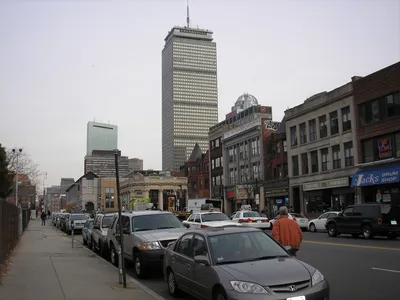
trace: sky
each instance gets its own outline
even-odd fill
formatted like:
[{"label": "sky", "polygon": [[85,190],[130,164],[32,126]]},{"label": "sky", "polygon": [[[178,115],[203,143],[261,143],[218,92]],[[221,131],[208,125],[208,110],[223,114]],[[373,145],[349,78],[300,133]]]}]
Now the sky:
[{"label": "sky", "polygon": [[[145,169],[161,169],[161,53],[167,33],[174,25],[186,25],[186,0],[76,0],[72,1],[0,0],[0,143],[9,148],[16,147],[24,148],[43,173],[47,172],[46,186],[60,184],[60,177],[73,177],[77,179],[82,176],[86,144],[86,123],[93,120],[119,125],[119,148],[125,156],[143,158]],[[191,26],[213,30],[217,45],[219,116],[221,122],[239,96],[246,92],[255,96],[261,105],[273,106],[273,120],[280,121],[286,109],[301,104],[306,98],[323,91],[329,91],[350,81],[352,76],[365,76],[400,60],[400,0],[189,0]]]}]

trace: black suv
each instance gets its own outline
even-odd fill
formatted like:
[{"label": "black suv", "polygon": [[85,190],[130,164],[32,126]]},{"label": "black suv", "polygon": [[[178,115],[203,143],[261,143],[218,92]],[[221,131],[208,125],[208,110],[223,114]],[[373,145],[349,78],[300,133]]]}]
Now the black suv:
[{"label": "black suv", "polygon": [[347,207],[344,211],[334,218],[328,219],[325,226],[330,237],[335,237],[339,234],[350,234],[355,238],[362,234],[365,238],[370,239],[374,236],[386,236],[391,239],[394,239],[398,236],[400,236],[400,207],[396,206],[391,206],[390,204],[372,203],[365,203],[367,204],[352,205]]}]

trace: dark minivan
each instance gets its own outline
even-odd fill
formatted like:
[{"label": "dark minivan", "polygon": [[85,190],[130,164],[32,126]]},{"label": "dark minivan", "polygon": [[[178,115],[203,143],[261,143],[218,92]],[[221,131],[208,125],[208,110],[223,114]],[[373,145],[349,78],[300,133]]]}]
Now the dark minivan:
[{"label": "dark minivan", "polygon": [[366,239],[370,239],[376,236],[385,236],[391,239],[394,239],[398,236],[400,236],[400,206],[393,206],[389,204],[375,203],[366,203],[364,204],[352,205],[347,207],[344,211],[334,218],[328,219],[325,226],[330,237],[335,237],[340,234],[350,234],[355,238],[362,234]]}]

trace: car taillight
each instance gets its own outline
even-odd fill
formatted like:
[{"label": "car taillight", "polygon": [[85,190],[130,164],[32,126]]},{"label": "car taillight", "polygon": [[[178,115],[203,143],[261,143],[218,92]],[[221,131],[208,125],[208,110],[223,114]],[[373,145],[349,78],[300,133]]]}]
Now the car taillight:
[{"label": "car taillight", "polygon": [[381,225],[382,223],[382,218],[378,218],[378,224]]},{"label": "car taillight", "polygon": [[239,222],[242,223],[249,223],[253,221],[249,218],[250,219],[239,219]]},{"label": "car taillight", "polygon": [[205,225],[201,225],[201,228],[208,228],[210,226]]},{"label": "car taillight", "polygon": [[269,219],[264,219],[263,222],[269,222]]},{"label": "car taillight", "polygon": [[293,218],[294,221],[296,221],[296,218]]}]

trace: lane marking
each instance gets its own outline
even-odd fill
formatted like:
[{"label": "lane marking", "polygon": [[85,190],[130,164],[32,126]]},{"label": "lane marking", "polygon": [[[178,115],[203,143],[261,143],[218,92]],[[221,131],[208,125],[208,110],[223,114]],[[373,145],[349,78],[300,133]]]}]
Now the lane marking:
[{"label": "lane marking", "polygon": [[303,243],[313,244],[326,245],[337,246],[355,248],[371,249],[380,250],[399,251],[400,251],[400,248],[392,248],[388,247],[372,246],[361,245],[345,244],[328,242],[310,241],[303,241]]},{"label": "lane marking", "polygon": [[394,273],[400,273],[400,271],[398,270],[385,269],[381,268],[376,268],[374,267],[372,268],[373,270],[382,271]]}]

